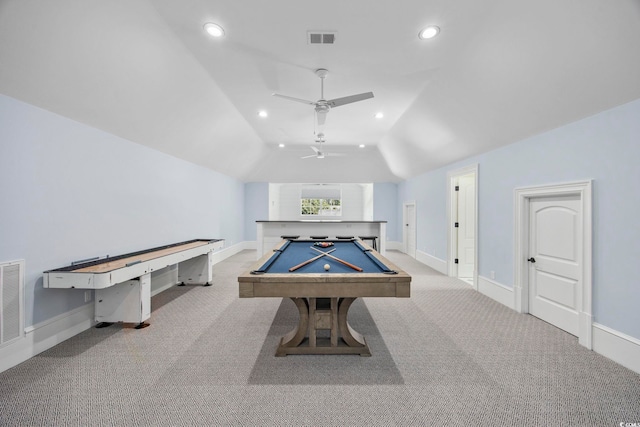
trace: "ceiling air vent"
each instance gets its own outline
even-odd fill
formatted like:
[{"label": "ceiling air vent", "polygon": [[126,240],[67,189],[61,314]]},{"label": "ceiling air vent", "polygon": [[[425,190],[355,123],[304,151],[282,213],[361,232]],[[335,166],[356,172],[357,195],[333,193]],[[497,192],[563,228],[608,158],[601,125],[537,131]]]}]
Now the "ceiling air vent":
[{"label": "ceiling air vent", "polygon": [[334,44],[336,32],[326,31],[307,31],[308,36],[307,38],[308,44]]}]

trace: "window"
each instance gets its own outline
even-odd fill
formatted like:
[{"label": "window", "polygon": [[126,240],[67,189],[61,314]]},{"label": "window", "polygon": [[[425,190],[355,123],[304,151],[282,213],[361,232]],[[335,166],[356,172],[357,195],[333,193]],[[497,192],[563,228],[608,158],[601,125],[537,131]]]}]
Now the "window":
[{"label": "window", "polygon": [[333,216],[341,216],[341,199],[309,198],[301,198],[301,215]]},{"label": "window", "polygon": [[317,185],[306,185],[302,187],[300,201],[300,212],[302,216],[341,216],[342,213],[341,208],[341,190],[339,186],[333,185],[325,185],[319,184]]}]

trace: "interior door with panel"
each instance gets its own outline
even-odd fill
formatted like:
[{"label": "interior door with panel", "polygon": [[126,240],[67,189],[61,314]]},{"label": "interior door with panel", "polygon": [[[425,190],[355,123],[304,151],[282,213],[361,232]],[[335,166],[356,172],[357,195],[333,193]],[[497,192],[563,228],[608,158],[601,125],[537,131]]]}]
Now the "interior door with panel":
[{"label": "interior door with panel", "polygon": [[457,199],[457,220],[458,224],[457,231],[458,278],[473,278],[475,265],[475,174],[468,174],[460,177],[458,181]]},{"label": "interior door with panel", "polygon": [[582,217],[580,197],[571,196],[531,198],[529,208],[529,312],[534,315],[574,335],[579,333],[578,304],[581,297],[582,245]]},{"label": "interior door with panel", "polygon": [[417,244],[416,241],[416,207],[414,203],[405,203],[404,208],[404,222],[403,233],[404,247],[405,253],[409,255],[414,258],[416,257]]}]

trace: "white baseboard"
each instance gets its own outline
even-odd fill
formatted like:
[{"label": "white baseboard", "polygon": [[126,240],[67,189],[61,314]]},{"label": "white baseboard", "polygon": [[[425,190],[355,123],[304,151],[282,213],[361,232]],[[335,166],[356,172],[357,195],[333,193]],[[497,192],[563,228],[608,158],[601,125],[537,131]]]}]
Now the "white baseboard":
[{"label": "white baseboard", "polygon": [[640,374],[640,340],[624,334],[615,330],[600,324],[594,323],[592,328],[593,332],[593,350],[598,353],[631,370]]},{"label": "white baseboard", "polygon": [[243,241],[217,251],[214,251],[212,255],[214,265],[244,250],[255,250],[257,247],[257,241]]},{"label": "white baseboard", "polygon": [[422,251],[416,250],[416,260],[424,264],[445,275],[448,275],[448,271],[447,262],[426,253]]},{"label": "white baseboard", "polygon": [[0,372],[7,370],[60,343],[90,328],[95,324],[94,319],[94,303],[89,303],[66,313],[64,313],[53,318],[35,325],[25,328],[25,337],[7,346],[0,348]]},{"label": "white baseboard", "polygon": [[478,276],[477,290],[481,293],[498,302],[510,308],[515,310],[514,301],[515,303],[514,293],[513,289],[486,277],[482,276]]},{"label": "white baseboard", "polygon": [[403,250],[403,246],[402,242],[392,241],[387,241],[386,244],[386,250],[394,250],[401,251]]}]

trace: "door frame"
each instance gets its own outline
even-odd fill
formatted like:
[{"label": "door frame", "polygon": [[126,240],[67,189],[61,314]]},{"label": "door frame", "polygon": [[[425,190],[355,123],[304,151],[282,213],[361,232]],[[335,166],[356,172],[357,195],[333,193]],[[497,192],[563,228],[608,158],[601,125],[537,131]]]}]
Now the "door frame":
[{"label": "door frame", "polygon": [[530,224],[529,211],[531,199],[553,196],[579,196],[581,205],[583,219],[582,224],[583,245],[582,252],[582,286],[577,290],[578,298],[577,304],[578,312],[579,331],[578,338],[580,344],[592,350],[592,325],[593,321],[592,308],[592,180],[580,181],[538,186],[515,188],[514,194],[514,307],[517,312],[524,313],[529,313],[529,264],[527,260],[529,249],[529,228]]},{"label": "door frame", "polygon": [[479,191],[478,182],[478,163],[447,172],[447,243],[448,247],[447,252],[447,273],[449,277],[457,277],[457,266],[454,261],[456,257],[457,239],[456,233],[453,232],[454,224],[454,208],[457,208],[454,202],[455,198],[455,186],[459,177],[470,174],[474,174],[475,185],[474,216],[475,225],[474,256],[473,288],[478,291],[478,195]]},{"label": "door frame", "polygon": [[[403,252],[408,255],[416,259],[417,251],[417,225],[416,223],[417,219],[416,202],[414,201],[403,202],[403,214],[402,225],[403,234],[402,232],[403,240]],[[406,226],[408,218],[408,206],[413,206],[414,210],[414,214],[412,219],[414,227],[414,241],[416,245],[416,251],[412,254],[408,254],[408,231]]]}]

